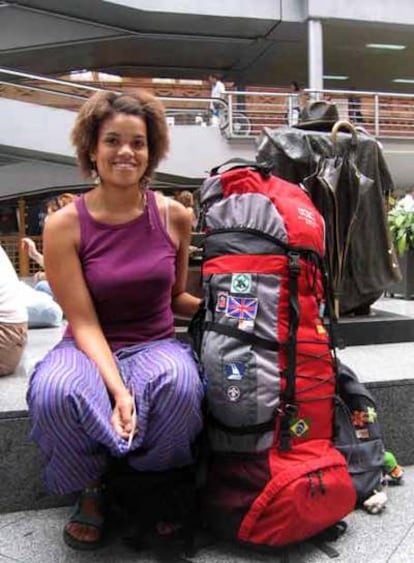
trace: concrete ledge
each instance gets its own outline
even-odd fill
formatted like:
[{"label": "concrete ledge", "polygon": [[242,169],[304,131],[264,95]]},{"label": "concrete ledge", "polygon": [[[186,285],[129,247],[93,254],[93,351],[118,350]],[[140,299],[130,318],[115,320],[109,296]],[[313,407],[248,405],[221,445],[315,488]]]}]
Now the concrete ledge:
[{"label": "concrete ledge", "polygon": [[0,513],[28,509],[37,509],[61,506],[72,503],[74,497],[68,496],[52,496],[47,493],[41,479],[42,460],[37,447],[28,440],[30,428],[30,422],[26,412],[24,416],[12,416],[0,419]]},{"label": "concrete ledge", "polygon": [[388,381],[367,383],[367,386],[372,393],[377,403],[379,420],[383,431],[385,446],[396,455],[398,462],[403,465],[414,464],[414,380],[401,380],[399,381]]}]

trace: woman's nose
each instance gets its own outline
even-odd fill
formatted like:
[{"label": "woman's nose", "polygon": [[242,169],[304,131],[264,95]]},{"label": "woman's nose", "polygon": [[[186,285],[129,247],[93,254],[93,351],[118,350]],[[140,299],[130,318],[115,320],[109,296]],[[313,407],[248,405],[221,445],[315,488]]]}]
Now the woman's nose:
[{"label": "woman's nose", "polygon": [[133,150],[130,144],[128,143],[124,143],[119,147],[119,151],[117,151],[121,154],[133,154]]}]

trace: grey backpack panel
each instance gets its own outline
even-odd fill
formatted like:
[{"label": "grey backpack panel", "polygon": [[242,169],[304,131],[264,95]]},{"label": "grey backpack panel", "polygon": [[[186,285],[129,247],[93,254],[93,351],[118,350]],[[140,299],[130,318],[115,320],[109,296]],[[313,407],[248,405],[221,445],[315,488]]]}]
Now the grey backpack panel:
[{"label": "grey backpack panel", "polygon": [[[254,229],[261,231],[279,239],[284,242],[287,242],[287,234],[285,225],[283,219],[271,201],[266,195],[259,193],[248,193],[246,194],[234,194],[214,204],[207,212],[205,217],[207,227],[213,229],[217,228],[221,229],[239,227]],[[260,253],[259,248],[257,253]]]},{"label": "grey backpack panel", "polygon": [[[279,403],[280,377],[277,352],[258,348],[251,344],[243,344],[237,339],[214,332],[207,331],[203,336],[202,353],[204,366],[209,382],[207,393],[214,417],[224,424],[234,426],[260,424],[270,419]],[[243,325],[246,332],[254,331],[257,336],[271,340],[277,340],[278,287],[281,279],[276,275],[252,274],[251,284],[247,298],[258,299],[258,304],[254,326],[247,321]],[[210,297],[206,305],[207,313],[206,320],[239,328],[241,321],[228,315],[225,309],[220,308],[219,300],[221,295],[230,295],[233,274],[217,274],[208,279],[209,294],[216,297]]]},{"label": "grey backpack panel", "polygon": [[[207,398],[212,418],[224,425],[238,428],[266,423],[273,419],[279,405],[280,377],[278,353],[253,344],[242,343],[239,339],[213,331],[205,331],[203,338],[201,355],[208,380]],[[205,215],[207,230],[219,229],[218,233],[205,238],[205,256],[222,256],[227,254],[278,254],[278,246],[270,240],[244,231],[240,234],[230,230],[239,228],[262,232],[287,243],[287,234],[284,220],[268,197],[260,193],[235,194],[221,200],[221,183],[214,177],[204,190],[202,202],[216,200]],[[280,276],[275,274],[244,274],[240,272],[231,274],[214,274],[204,277],[204,293],[206,301],[206,320],[242,330],[264,339],[275,342],[278,338],[278,313]],[[217,451],[255,451],[271,446],[271,433],[262,431],[261,436],[249,434],[239,435],[225,432],[212,425],[210,436],[212,448]],[[253,305],[251,319],[239,319],[236,306],[244,299]],[[236,310],[234,314],[230,306],[235,304]]]}]

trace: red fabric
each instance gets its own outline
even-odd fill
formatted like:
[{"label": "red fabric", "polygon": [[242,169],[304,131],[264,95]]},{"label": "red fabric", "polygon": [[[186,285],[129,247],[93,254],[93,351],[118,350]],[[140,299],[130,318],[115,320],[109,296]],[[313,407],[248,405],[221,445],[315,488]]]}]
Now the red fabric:
[{"label": "red fabric", "polygon": [[246,167],[229,171],[221,175],[221,180],[224,198],[236,193],[262,193],[268,196],[283,217],[288,235],[288,244],[293,245],[304,246],[315,250],[321,254],[324,254],[324,221],[309,197],[304,190],[298,189],[298,186],[274,176],[265,178],[255,171]]},{"label": "red fabric", "polygon": [[[321,276],[315,265],[301,258],[298,282],[298,295],[300,318],[297,334],[296,359],[295,401],[298,408],[295,419],[306,423],[306,431],[292,436],[290,452],[279,452],[279,429],[280,417],[277,418],[273,447],[268,450],[268,466],[272,475],[260,494],[252,484],[252,479],[247,479],[243,463],[236,457],[232,480],[213,480],[211,490],[213,498],[219,488],[219,506],[215,513],[225,515],[219,525],[228,529],[230,537],[233,529],[226,520],[226,516],[234,523],[244,510],[244,516],[238,531],[238,540],[257,544],[280,546],[308,538],[331,526],[354,509],[356,494],[343,457],[332,445],[335,381],[332,355],[327,334],[324,328],[319,309],[324,300]],[[322,257],[324,253],[324,221],[306,193],[297,186],[275,177],[264,178],[254,170],[243,168],[229,171],[221,175],[223,195],[250,193],[262,193],[268,196],[282,217],[286,228],[289,245],[313,249]],[[277,332],[279,343],[287,343],[289,334],[289,298],[287,257],[262,255],[227,255],[205,261],[202,274],[246,273],[278,274],[280,278],[278,308]],[[286,351],[282,346],[277,359],[281,372],[281,397],[286,385],[284,373],[287,364]],[[246,494],[247,490],[256,492],[254,500]],[[238,474],[236,492],[232,483]],[[252,500],[250,507],[246,503]]]},{"label": "red fabric", "polygon": [[282,454],[276,450],[270,450],[269,456],[273,477],[259,496],[255,500],[240,526],[238,539],[251,543],[280,546],[299,541],[315,535],[338,521],[354,509],[356,501],[356,494],[343,457],[327,440],[315,440],[297,446],[289,452]]},{"label": "red fabric", "polygon": [[282,273],[286,268],[287,260],[286,256],[264,255],[248,255],[250,254],[236,255],[225,255],[207,260],[203,265],[203,275],[231,273],[254,273],[275,274]]}]

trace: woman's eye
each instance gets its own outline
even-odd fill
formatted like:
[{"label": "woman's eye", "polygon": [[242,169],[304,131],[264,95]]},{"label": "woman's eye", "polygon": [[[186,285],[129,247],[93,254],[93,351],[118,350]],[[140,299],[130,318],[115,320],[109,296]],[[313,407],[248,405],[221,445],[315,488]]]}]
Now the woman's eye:
[{"label": "woman's eye", "polygon": [[112,145],[116,144],[117,140],[116,138],[112,138],[110,137],[106,139],[106,143],[110,145]]}]

